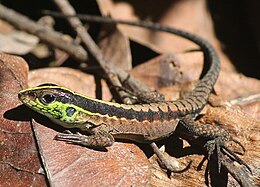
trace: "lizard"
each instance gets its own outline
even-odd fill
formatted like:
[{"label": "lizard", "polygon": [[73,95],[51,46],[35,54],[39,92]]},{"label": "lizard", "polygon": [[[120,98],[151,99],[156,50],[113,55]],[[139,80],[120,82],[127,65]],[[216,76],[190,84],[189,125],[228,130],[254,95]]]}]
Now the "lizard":
[{"label": "lizard", "polygon": [[[202,38],[194,34],[155,23],[141,22],[133,22],[93,16],[90,16],[90,21],[116,23],[133,25],[177,35],[185,38],[195,43],[200,47],[204,54],[204,63],[208,63],[209,67],[207,71],[190,94],[184,98],[173,101],[159,102],[144,104],[135,104],[131,105],[109,102],[82,95],[71,90],[60,86],[50,84],[46,84],[20,91],[18,97],[25,105],[39,113],[46,116],[56,123],[67,129],[76,128],[81,131],[86,131],[91,134],[88,136],[78,133],[74,134],[70,133],[60,133],[56,135],[55,139],[90,147],[107,147],[112,145],[116,139],[124,139],[142,143],[149,143],[154,149],[154,142],[168,137],[175,132],[177,125],[181,125],[190,133],[194,136],[202,137],[206,140],[205,146],[208,152],[208,159],[216,149],[217,153],[218,165],[219,172],[221,165],[220,150],[224,149],[232,155],[238,163],[245,165],[248,170],[250,170],[249,166],[225,145],[227,141],[233,141],[239,144],[245,152],[245,149],[241,143],[231,137],[227,131],[219,127],[206,124],[198,126],[194,120],[199,114],[207,103],[209,95],[212,91],[218,77],[220,70],[220,60],[215,50],[209,42]],[[162,157],[160,157],[167,169],[173,170]]]}]

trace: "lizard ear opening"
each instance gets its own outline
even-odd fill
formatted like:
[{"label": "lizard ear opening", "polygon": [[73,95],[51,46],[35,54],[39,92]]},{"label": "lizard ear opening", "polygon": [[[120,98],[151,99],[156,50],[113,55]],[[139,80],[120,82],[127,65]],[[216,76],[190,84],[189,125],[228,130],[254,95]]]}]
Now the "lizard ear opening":
[{"label": "lizard ear opening", "polygon": [[66,110],[67,116],[72,117],[73,115],[76,111],[76,109],[72,107],[68,107]]}]

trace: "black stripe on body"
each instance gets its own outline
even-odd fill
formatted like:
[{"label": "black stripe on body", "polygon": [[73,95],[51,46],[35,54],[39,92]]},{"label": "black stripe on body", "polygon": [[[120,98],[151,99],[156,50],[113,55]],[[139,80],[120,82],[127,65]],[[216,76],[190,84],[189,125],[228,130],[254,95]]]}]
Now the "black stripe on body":
[{"label": "black stripe on body", "polygon": [[134,104],[132,108],[128,109],[118,106],[108,104],[94,100],[90,99],[92,98],[83,97],[80,95],[69,93],[64,93],[64,90],[62,90],[63,94],[58,94],[60,95],[57,99],[57,101],[59,101],[63,103],[69,103],[77,106],[92,113],[98,113],[102,115],[107,115],[110,117],[116,116],[118,118],[135,119],[141,122],[145,120],[147,120],[151,122],[159,120],[158,121],[174,119],[179,113],[179,111],[172,111],[169,106],[167,111],[163,111],[158,107],[158,111],[154,111],[150,109],[145,111],[141,109],[142,110],[134,110],[135,106]]},{"label": "black stripe on body", "polygon": [[148,112],[142,111],[144,110],[137,111],[132,108],[128,109],[126,109],[122,107],[118,107],[114,105],[110,105],[105,103],[99,102],[98,101],[76,95],[74,95],[75,101],[77,102],[76,105],[84,109],[93,113],[98,113],[103,115],[107,115],[110,117],[116,116],[118,118],[135,119],[139,121],[145,121],[143,120],[153,121],[154,119],[155,112],[154,112],[150,110]]},{"label": "black stripe on body", "polygon": [[[164,110],[160,108],[160,103],[141,105],[129,105],[125,108],[123,104],[121,105],[111,103],[97,100],[87,97],[85,97],[74,92],[60,88],[55,87],[51,89],[49,88],[45,88],[44,93],[49,92],[56,95],[56,100],[65,104],[71,104],[79,107],[94,114],[97,113],[103,115],[107,115],[110,117],[114,116],[118,118],[135,119],[140,122],[147,120],[147,121],[151,122],[156,121],[160,121],[176,119],[178,117],[182,117],[194,111],[187,111],[183,103],[178,101],[169,102],[167,108],[166,106]],[[40,91],[39,95],[41,95],[41,89],[37,90]],[[190,98],[191,102],[195,99]],[[196,102],[192,105],[197,104]],[[195,107],[196,109],[199,105]]]}]

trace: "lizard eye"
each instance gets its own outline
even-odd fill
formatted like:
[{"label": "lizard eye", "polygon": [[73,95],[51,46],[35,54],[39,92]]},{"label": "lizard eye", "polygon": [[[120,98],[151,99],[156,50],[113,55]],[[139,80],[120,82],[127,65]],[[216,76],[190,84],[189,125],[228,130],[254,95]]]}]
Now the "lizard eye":
[{"label": "lizard eye", "polygon": [[47,105],[55,101],[55,96],[53,94],[49,93],[45,94],[40,98],[40,99],[43,104]]}]

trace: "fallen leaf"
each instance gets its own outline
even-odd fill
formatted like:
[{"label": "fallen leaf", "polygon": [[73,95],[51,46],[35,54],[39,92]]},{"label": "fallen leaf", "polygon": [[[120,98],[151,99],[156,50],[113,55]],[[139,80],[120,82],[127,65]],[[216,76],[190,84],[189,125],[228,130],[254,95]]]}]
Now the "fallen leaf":
[{"label": "fallen leaf", "polygon": [[21,31],[11,31],[13,32],[2,34],[1,32],[0,35],[0,51],[4,52],[9,53],[20,55],[24,55],[31,51],[35,48],[39,41],[39,39],[38,38],[34,36]]},{"label": "fallen leaf", "polygon": [[97,42],[103,54],[105,59],[109,59],[108,63],[112,63],[115,66],[119,67],[124,70],[128,70],[132,69],[132,61],[130,45],[129,39],[125,36],[124,36],[120,30],[118,30],[116,25],[112,24],[103,24],[99,37],[98,42]]},{"label": "fallen leaf", "polygon": [[[28,80],[29,87],[34,87],[44,83],[51,83],[67,87],[84,95],[95,97],[96,93],[95,81],[93,76],[84,73],[78,70],[72,69],[73,68],[59,67],[55,67],[51,68],[44,68],[30,71],[29,73]],[[109,101],[112,97],[108,88],[106,85],[105,81],[101,81],[102,87],[102,99]]]},{"label": "fallen leaf", "polygon": [[1,76],[0,87],[0,148],[0,182],[1,186],[47,186],[44,174],[38,152],[31,126],[30,121],[21,121],[20,118],[26,118],[25,116],[21,116],[21,112],[13,111],[13,110],[22,103],[18,99],[17,94],[21,89],[25,88],[28,70],[28,67],[26,63],[22,58],[1,53],[0,56],[0,72]]},{"label": "fallen leaf", "polygon": [[41,150],[41,155],[45,164],[45,168],[49,174],[49,180],[52,186],[132,186],[143,186],[150,182],[150,172],[149,163],[143,152],[134,144],[121,143],[115,142],[112,147],[109,147],[107,152],[100,151],[91,149],[77,145],[69,144],[60,141],[52,140],[57,133],[57,132],[40,124],[34,124],[34,125],[39,146]]}]

